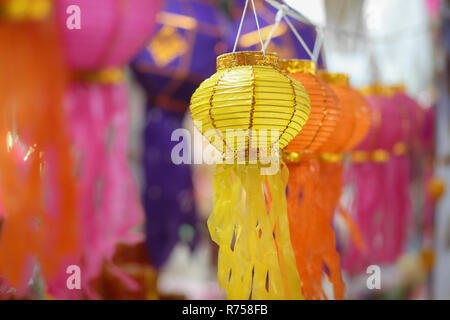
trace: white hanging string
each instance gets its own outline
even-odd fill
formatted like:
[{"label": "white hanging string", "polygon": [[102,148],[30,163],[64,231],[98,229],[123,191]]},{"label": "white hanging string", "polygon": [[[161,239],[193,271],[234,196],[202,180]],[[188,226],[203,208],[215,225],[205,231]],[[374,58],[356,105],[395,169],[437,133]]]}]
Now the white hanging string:
[{"label": "white hanging string", "polygon": [[281,10],[282,10],[288,15],[294,19],[305,24],[309,25],[313,25],[313,23],[308,19],[304,16],[295,11],[292,10],[286,5],[274,0],[265,0],[266,2],[276,9]]},{"label": "white hanging string", "polygon": [[323,40],[324,40],[322,31],[320,28],[316,28],[316,39],[314,45],[313,54],[314,58],[313,61],[317,63],[318,59],[320,55],[320,52],[322,48],[323,44]]},{"label": "white hanging string", "polygon": [[308,55],[309,55],[310,59],[314,61],[314,56],[313,54],[308,47],[303,39],[297,31],[296,29],[287,16],[284,13],[283,17],[286,22],[304,49]]},{"label": "white hanging string", "polygon": [[264,56],[265,56],[265,50],[262,37],[261,32],[257,15],[256,10],[255,3],[254,5],[254,0],[251,0],[254,14],[255,19],[259,36],[260,40],[261,48],[262,51]]},{"label": "white hanging string", "polygon": [[311,60],[316,61],[315,57],[306,44],[303,39],[297,31],[295,27],[290,21],[286,14],[286,6],[282,5],[279,9],[276,16],[276,20],[273,27],[272,28],[269,36],[264,45],[263,50],[265,51],[267,47],[272,39],[275,31],[278,27],[282,19],[284,19],[298,40],[302,46],[309,56]]},{"label": "white hanging string", "polygon": [[233,53],[236,52],[237,45],[239,40],[242,29],[243,23],[247,9],[249,0],[246,0],[243,11],[240,23],[238,30],[238,32],[235,41],[233,49]]},{"label": "white hanging string", "polygon": [[317,60],[320,56],[322,59],[322,63],[325,70],[328,70],[328,66],[327,53],[325,49],[325,40],[327,29],[323,28],[319,28],[317,31],[321,38],[321,50],[318,50],[317,55]]},{"label": "white hanging string", "polygon": [[280,23],[283,18],[283,11],[280,9],[277,13],[274,25],[273,26],[269,35],[269,36],[264,44],[264,50],[266,50],[269,44],[272,39],[274,34],[278,27]]},{"label": "white hanging string", "polygon": [[[246,0],[241,19],[234,45],[233,49],[233,53],[236,52],[237,47],[240,36],[242,30],[243,24],[247,10],[248,6],[249,0]],[[261,52],[262,50],[264,57],[265,55],[265,49],[262,37],[258,19],[256,9],[254,2],[254,0],[251,0],[254,15],[258,33],[260,40],[261,48]]]}]

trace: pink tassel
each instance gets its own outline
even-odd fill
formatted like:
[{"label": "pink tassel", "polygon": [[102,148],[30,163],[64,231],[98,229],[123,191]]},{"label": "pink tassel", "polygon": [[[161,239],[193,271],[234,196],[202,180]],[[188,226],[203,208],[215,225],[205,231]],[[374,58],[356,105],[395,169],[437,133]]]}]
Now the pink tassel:
[{"label": "pink tassel", "polygon": [[[142,240],[142,235],[131,230],[143,222],[142,210],[139,204],[139,196],[136,184],[128,164],[128,138],[129,122],[127,106],[126,91],[123,85],[110,85],[74,83],[71,87],[67,98],[66,111],[76,157],[76,175],[78,179],[77,191],[78,195],[78,208],[82,221],[82,260],[81,265],[83,290],[89,298],[98,299],[99,297],[92,286],[92,282],[102,271],[104,262],[112,260],[116,247],[118,243],[132,244]],[[51,294],[59,297],[61,293],[55,292],[57,286],[53,286]]]}]

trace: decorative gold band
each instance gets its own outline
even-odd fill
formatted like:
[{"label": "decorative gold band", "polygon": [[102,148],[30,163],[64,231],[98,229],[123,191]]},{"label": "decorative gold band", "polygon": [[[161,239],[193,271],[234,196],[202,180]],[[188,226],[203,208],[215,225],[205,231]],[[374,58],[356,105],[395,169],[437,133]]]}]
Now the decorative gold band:
[{"label": "decorative gold band", "polygon": [[359,89],[360,92],[366,95],[374,94],[388,97],[392,96],[398,92],[404,92],[405,90],[404,85],[387,86],[377,83],[374,84],[368,87]]},{"label": "decorative gold band", "polygon": [[50,15],[52,7],[52,3],[51,0],[11,0],[0,3],[0,20],[12,21],[13,22],[30,20],[33,21],[38,21],[46,19]]},{"label": "decorative gold band", "polygon": [[308,60],[290,59],[288,60],[284,59],[280,61],[281,70],[284,72],[289,74],[292,73],[305,73],[314,75],[318,72],[317,71],[316,63],[312,61]]},{"label": "decorative gold band", "polygon": [[374,162],[379,163],[383,163],[388,161],[390,157],[390,155],[388,151],[380,149],[378,149],[374,151],[373,150],[371,160]]},{"label": "decorative gold band", "polygon": [[302,154],[301,153],[293,152],[287,152],[283,151],[283,158],[285,162],[290,163],[296,163],[300,162],[301,158],[302,158]]},{"label": "decorative gold band", "polygon": [[318,71],[318,76],[326,82],[331,84],[335,84],[344,86],[348,86],[350,83],[349,76],[348,74],[338,73],[330,73],[322,71]]},{"label": "decorative gold band", "polygon": [[351,161],[354,163],[364,163],[369,161],[370,159],[370,153],[368,152],[359,151],[355,151],[351,153]]},{"label": "decorative gold band", "polygon": [[387,162],[390,158],[390,154],[387,150],[378,149],[372,152],[356,151],[351,153],[351,161],[354,163],[364,163],[368,162],[383,163]]},{"label": "decorative gold band", "polygon": [[321,161],[329,163],[335,163],[342,162],[344,159],[344,154],[330,153],[322,153],[320,156]]},{"label": "decorative gold band", "polygon": [[393,149],[393,154],[397,156],[404,155],[407,153],[407,146],[404,142],[400,142],[396,144]]},{"label": "decorative gold band", "polygon": [[79,81],[96,83],[105,84],[115,84],[122,83],[125,77],[124,72],[121,68],[111,68],[93,72],[83,72],[75,73],[74,78]]},{"label": "decorative gold band", "polygon": [[271,66],[277,69],[280,69],[280,61],[279,57],[277,53],[265,53],[258,51],[241,51],[243,52],[228,53],[217,57],[217,70],[226,69],[239,66]]}]

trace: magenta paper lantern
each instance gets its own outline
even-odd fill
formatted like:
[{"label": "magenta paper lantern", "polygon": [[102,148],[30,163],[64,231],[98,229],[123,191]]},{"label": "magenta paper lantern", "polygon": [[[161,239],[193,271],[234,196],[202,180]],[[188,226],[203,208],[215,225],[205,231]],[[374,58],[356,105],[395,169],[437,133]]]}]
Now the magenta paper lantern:
[{"label": "magenta paper lantern", "polygon": [[344,247],[342,263],[344,269],[350,272],[363,272],[369,264],[394,263],[405,249],[408,227],[411,221],[411,200],[409,192],[411,163],[408,151],[411,147],[411,140],[417,123],[414,117],[414,105],[406,105],[404,95],[385,88],[367,96],[372,112],[372,121],[371,128],[365,139],[352,154],[352,163],[347,173],[346,180],[346,185],[353,185],[354,195],[352,208],[350,210],[363,238],[365,245],[365,251],[352,243]]},{"label": "magenta paper lantern", "polygon": [[[71,69],[79,71],[89,71],[121,66],[127,63],[148,41],[155,24],[156,15],[161,4],[161,0],[56,0],[56,10],[57,20],[60,27],[64,50],[67,62]],[[80,10],[80,29],[69,29],[66,24],[70,14],[66,12],[70,6],[78,6]]]}]

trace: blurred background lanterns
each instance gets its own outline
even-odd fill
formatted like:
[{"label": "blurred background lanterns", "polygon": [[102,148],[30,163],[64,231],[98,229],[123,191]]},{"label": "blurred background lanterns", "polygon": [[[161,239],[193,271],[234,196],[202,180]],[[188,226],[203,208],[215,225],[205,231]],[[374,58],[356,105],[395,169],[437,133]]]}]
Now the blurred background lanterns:
[{"label": "blurred background lanterns", "polygon": [[0,0],[0,93],[2,116],[0,127],[0,161],[2,218],[0,230],[0,273],[3,285],[14,298],[40,298],[44,295],[43,288],[32,288],[30,283],[38,284],[41,280],[52,281],[65,274],[65,264],[74,262],[73,254],[78,248],[78,229],[76,224],[75,195],[72,161],[62,109],[63,92],[66,81],[66,73],[52,17],[52,1],[46,0],[32,1]]},{"label": "blurred background lanterns", "polygon": [[[83,266],[82,293],[91,298],[99,296],[92,284],[92,280],[99,276],[105,262],[109,261],[113,258],[116,247],[119,243],[134,243],[144,238],[136,229],[143,220],[136,183],[128,165],[128,139],[129,123],[127,93],[124,83],[124,66],[148,40],[155,25],[155,17],[159,7],[159,1],[134,0],[130,1],[118,0],[78,1],[56,0],[56,14],[66,62],[72,73],[72,81],[66,95],[65,110],[72,141],[75,149],[78,196],[78,208],[83,232],[81,236],[82,251],[79,264]],[[80,29],[74,30],[67,28],[67,8],[71,5],[79,6],[82,17]],[[49,285],[50,293],[61,295],[61,291],[70,296],[80,294],[79,290],[67,293],[67,289]]]},{"label": "blurred background lanterns", "polygon": [[349,171],[349,183],[354,183],[354,202],[351,210],[362,232],[367,249],[364,253],[352,246],[345,259],[344,266],[355,271],[362,271],[368,263],[393,263],[406,248],[407,232],[411,222],[410,175],[411,166],[408,157],[408,150],[411,145],[406,143],[414,124],[411,120],[410,112],[402,102],[402,94],[398,92],[398,88],[376,85],[366,90],[369,94],[367,99],[371,103],[373,116],[371,132],[352,155],[353,163]]},{"label": "blurred background lanterns", "polygon": [[[173,297],[192,299],[224,298],[218,287],[215,246],[204,230],[213,204],[210,160],[219,153],[196,129],[189,135],[182,127],[193,128],[187,108],[192,93],[214,70],[216,56],[229,50],[237,30],[244,0],[166,0],[161,15],[152,7],[160,1],[128,0],[94,1],[0,0],[0,100],[3,122],[0,126],[0,279],[0,298],[50,298],[165,299]],[[333,132],[325,139],[328,114],[321,119],[311,94],[311,117],[297,137],[302,144],[289,146],[276,176],[262,176],[258,165],[219,165],[214,179],[216,192],[214,212],[209,224],[214,238],[224,242],[218,266],[232,266],[233,273],[244,275],[242,279],[227,277],[227,268],[219,268],[220,283],[227,288],[227,296],[303,298],[341,298],[345,281],[345,298],[404,299],[448,298],[449,294],[450,230],[449,199],[447,190],[449,156],[448,56],[449,5],[447,1],[407,0],[254,0],[260,21],[262,40],[249,12],[244,16],[243,37],[238,40],[238,50],[256,50],[261,41],[285,58],[322,58],[325,69],[349,74],[354,89],[377,83],[370,91],[370,130],[363,143],[358,142],[367,125],[368,114],[345,110]],[[58,5],[57,18],[67,63],[72,70],[70,87],[66,92],[66,119],[60,106],[66,77],[51,17],[52,4]],[[83,292],[66,290],[66,265],[81,264]],[[375,261],[382,269],[382,290],[367,291],[367,265]],[[141,191],[147,211],[147,245],[143,240],[139,198],[130,164],[144,187]],[[283,7],[306,44],[302,49],[278,10],[284,2],[299,12]],[[131,66],[145,93],[124,71],[125,64],[143,48]],[[75,7],[80,6],[81,30],[67,26]],[[183,162],[194,162],[194,166],[173,164],[171,153],[183,146]],[[264,290],[265,270],[271,269],[271,286],[281,290]],[[235,222],[259,233],[236,233]],[[148,27],[156,21],[159,25],[152,42]],[[264,263],[247,257],[255,252],[265,256]],[[244,244],[258,243],[257,251],[246,250]],[[230,227],[222,233],[214,229],[216,225]],[[70,130],[73,146],[71,151],[66,131]],[[81,253],[90,256],[85,265],[81,260]],[[244,270],[246,266],[254,267],[251,275]],[[344,269],[342,280],[338,252]],[[276,217],[278,223],[261,219]],[[146,110],[141,98],[147,96]],[[284,201],[286,181],[288,202]],[[305,89],[311,83],[304,77]]]}]

